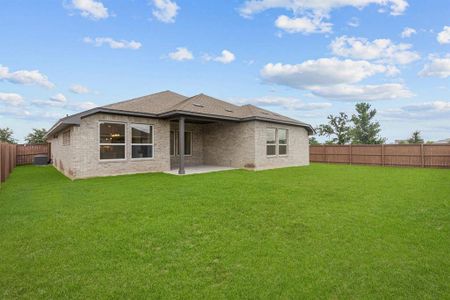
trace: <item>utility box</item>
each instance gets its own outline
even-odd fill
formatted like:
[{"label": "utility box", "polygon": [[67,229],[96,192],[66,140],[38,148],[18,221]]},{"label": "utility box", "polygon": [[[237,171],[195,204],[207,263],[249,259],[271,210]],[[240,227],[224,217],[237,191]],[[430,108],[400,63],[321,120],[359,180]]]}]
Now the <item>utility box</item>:
[{"label": "utility box", "polygon": [[41,155],[37,155],[33,157],[33,165],[47,165],[49,161],[48,156],[48,155],[43,154]]}]

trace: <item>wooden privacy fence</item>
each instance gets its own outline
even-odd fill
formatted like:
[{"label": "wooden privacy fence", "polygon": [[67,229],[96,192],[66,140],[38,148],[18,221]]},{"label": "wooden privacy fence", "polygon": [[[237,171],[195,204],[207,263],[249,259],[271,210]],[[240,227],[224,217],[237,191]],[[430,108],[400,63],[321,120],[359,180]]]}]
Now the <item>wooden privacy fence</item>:
[{"label": "wooden privacy fence", "polygon": [[317,162],[376,165],[387,166],[402,166],[425,167],[435,167],[450,168],[450,144],[386,144],[382,145],[310,145],[310,162]]},{"label": "wooden privacy fence", "polygon": [[49,159],[50,157],[50,144],[46,143],[47,144],[23,144],[17,145],[17,150],[16,161],[17,165],[33,164],[33,157],[36,155],[43,154],[48,155]]},{"label": "wooden privacy fence", "polygon": [[15,167],[16,165],[16,145],[4,143],[0,143],[0,182],[4,182]]}]

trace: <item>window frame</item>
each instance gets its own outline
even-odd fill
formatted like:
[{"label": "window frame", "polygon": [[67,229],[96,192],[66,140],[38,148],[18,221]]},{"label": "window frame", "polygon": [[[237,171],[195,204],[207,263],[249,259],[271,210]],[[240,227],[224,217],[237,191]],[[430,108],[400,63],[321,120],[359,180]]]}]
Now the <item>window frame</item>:
[{"label": "window frame", "polygon": [[[155,138],[154,131],[154,127],[152,124],[140,123],[131,123],[129,124],[130,138],[131,136],[130,143],[130,159],[133,160],[153,160],[154,158],[154,143]],[[152,139],[152,143],[133,143],[133,138],[132,133],[133,125],[145,125],[150,127],[151,129]],[[150,157],[133,158],[133,152],[132,148],[134,145],[141,146],[152,146],[152,156]]]},{"label": "window frame", "polygon": [[[277,138],[276,143],[277,141],[277,155],[283,157],[288,156],[289,150],[289,130],[286,128],[277,128],[277,135],[276,133]],[[278,131],[281,130],[285,130],[286,132],[286,143],[284,144],[280,144],[279,142],[279,138]],[[279,154],[279,149],[280,145],[285,146],[286,146],[286,154]]]},{"label": "window frame", "polygon": [[[174,132],[173,138],[174,150],[174,154],[170,154],[170,157],[179,157],[179,130],[170,130],[170,132]],[[192,157],[193,155],[193,143],[194,145],[193,139],[194,141],[193,135],[194,137],[193,131],[189,130],[185,130],[185,133],[190,133],[191,135],[191,141],[190,150],[190,154],[186,154],[183,156]],[[169,138],[171,134],[169,132]],[[178,143],[177,140],[177,135],[178,137]],[[171,152],[172,149],[168,150]],[[186,143],[186,138],[185,141]]]},{"label": "window frame", "polygon": [[[127,146],[127,131],[128,127],[126,122],[112,121],[99,121],[98,124],[98,131],[97,135],[98,139],[98,161],[103,162],[126,161],[128,156]],[[102,124],[119,124],[124,125],[124,143],[101,143],[101,137],[100,139],[101,130],[101,128],[100,130]],[[101,156],[101,146],[123,146],[124,148],[124,158],[108,159],[102,159]]]},{"label": "window frame", "polygon": [[[71,133],[70,129],[65,131],[64,131],[62,135],[62,146],[70,146],[71,142]],[[68,142],[67,139],[67,134],[68,136]]]},{"label": "window frame", "polygon": [[[265,147],[266,157],[270,158],[277,157],[287,157],[289,154],[289,130],[288,128],[270,127],[266,127],[266,138]],[[271,129],[275,130],[275,143],[268,143],[267,138],[267,130],[268,130]],[[286,132],[286,143],[284,144],[280,144],[279,141],[279,130],[285,130]],[[271,155],[267,154],[267,147],[269,146],[275,146],[275,154]],[[280,145],[282,146],[286,146],[286,154],[279,154],[279,149]]]},{"label": "window frame", "polygon": [[[277,128],[271,127],[266,127],[265,134],[265,148],[266,156],[269,157],[276,157],[277,155]],[[267,136],[267,131],[270,129],[275,131],[275,139],[274,143],[268,143]],[[268,154],[268,150],[267,152],[268,146],[275,146],[275,154],[272,155]]]}]

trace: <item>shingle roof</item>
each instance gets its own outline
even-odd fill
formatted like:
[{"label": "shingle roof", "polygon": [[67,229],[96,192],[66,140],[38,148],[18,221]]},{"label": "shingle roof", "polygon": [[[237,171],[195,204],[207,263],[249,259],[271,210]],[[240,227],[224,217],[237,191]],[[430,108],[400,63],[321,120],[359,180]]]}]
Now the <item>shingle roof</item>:
[{"label": "shingle roof", "polygon": [[231,103],[202,94],[191,97],[187,97],[170,91],[165,91],[120,102],[96,108],[60,119],[49,131],[46,136],[53,134],[61,130],[70,125],[76,125],[80,123],[81,118],[97,113],[108,113],[129,115],[159,117],[163,118],[183,114],[238,121],[259,120],[305,127],[311,135],[314,132],[312,126],[294,119],[251,105],[238,106]]},{"label": "shingle roof", "polygon": [[157,114],[167,112],[170,108],[188,98],[188,97],[181,95],[171,91],[165,91],[137,98],[136,98],[107,105],[102,107],[105,108],[127,111],[138,112],[144,112],[148,113]]}]

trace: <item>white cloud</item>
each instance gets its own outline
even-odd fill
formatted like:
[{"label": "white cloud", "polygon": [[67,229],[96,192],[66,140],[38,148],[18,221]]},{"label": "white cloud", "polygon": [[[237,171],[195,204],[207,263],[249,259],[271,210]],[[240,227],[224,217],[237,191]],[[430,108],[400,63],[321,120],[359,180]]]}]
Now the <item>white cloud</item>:
[{"label": "white cloud", "polygon": [[336,55],[355,59],[374,60],[381,62],[397,64],[408,64],[417,60],[420,59],[420,55],[416,52],[409,50],[413,47],[409,44],[399,43],[401,44],[395,44],[389,39],[376,39],[372,41],[366,40],[368,39],[352,37],[342,36],[335,39],[330,45],[332,52]]},{"label": "white cloud", "polygon": [[391,15],[402,15],[408,6],[408,2],[405,0],[247,0],[239,10],[240,14],[245,17],[249,17],[253,15],[269,9],[282,8],[293,11],[295,14],[307,12],[311,12],[317,15],[325,15],[335,9],[347,6],[355,7],[361,9],[371,4],[375,4],[384,7],[388,6],[390,10]]},{"label": "white cloud", "polygon": [[173,60],[180,61],[190,60],[194,59],[194,57],[191,51],[184,47],[178,47],[175,51],[168,54],[169,58]]},{"label": "white cloud", "polygon": [[70,89],[71,92],[77,94],[86,94],[90,92],[90,90],[86,87],[82,85],[78,84],[75,84],[71,86]]},{"label": "white cloud", "polygon": [[0,80],[5,80],[17,84],[35,84],[43,86],[47,88],[53,88],[54,84],[48,80],[47,76],[41,73],[37,70],[21,70],[13,72],[10,72],[8,67],[4,67],[0,64]]},{"label": "white cloud", "polygon": [[430,111],[443,112],[450,111],[450,101],[435,101],[431,102],[428,102],[416,104],[408,105],[410,106],[404,106],[403,109],[407,111]]},{"label": "white cloud", "polygon": [[262,78],[267,82],[291,87],[297,89],[310,91],[313,95],[326,98],[342,100],[364,100],[368,101],[407,98],[413,96],[413,93],[407,89],[404,85],[395,83],[364,85],[358,85],[356,84],[369,77],[379,74],[391,75],[399,72],[395,67],[372,63],[362,60],[357,61],[348,59],[342,60],[335,58],[321,58],[316,60],[309,60],[299,64],[294,65],[277,63],[278,64],[267,64],[261,71]]},{"label": "white cloud", "polygon": [[435,101],[419,103],[416,103],[397,108],[391,108],[385,109],[380,111],[380,115],[386,118],[395,119],[404,119],[409,120],[413,119],[420,120],[436,120],[441,118],[446,119],[450,118],[450,101],[438,100],[440,101]]},{"label": "white cloud", "polygon": [[260,74],[266,81],[274,83],[302,89],[307,89],[313,86],[322,85],[330,85],[354,83],[358,82],[366,78],[379,73],[391,74],[397,71],[394,68],[361,60],[357,61],[347,59],[345,60],[340,60],[336,58],[322,58],[315,60],[309,60],[295,65],[278,63],[274,64],[270,63],[264,66]]},{"label": "white cloud", "polygon": [[119,40],[115,40],[109,37],[99,37],[95,38],[85,37],[83,41],[88,44],[92,44],[97,47],[99,47],[105,44],[109,45],[110,48],[115,49],[129,49],[136,50],[142,47],[142,43],[132,40],[133,41]]},{"label": "white cloud", "polygon": [[207,61],[214,61],[226,64],[233,62],[235,59],[235,55],[230,51],[225,49],[225,50],[222,51],[220,56],[211,56],[207,54],[202,57]]},{"label": "white cloud", "polygon": [[306,103],[297,98],[289,97],[284,97],[268,96],[264,97],[249,99],[245,99],[238,101],[240,105],[241,104],[252,104],[258,106],[264,106],[269,107],[278,106],[290,110],[297,110],[306,111],[327,109],[333,106],[332,104],[327,102],[313,103]]},{"label": "white cloud", "polygon": [[154,8],[152,14],[160,21],[166,23],[171,23],[175,22],[175,18],[178,12],[179,8],[179,7],[176,3],[176,2],[169,0],[153,0]]},{"label": "white cloud", "polygon": [[59,93],[55,95],[51,97],[50,96],[50,100],[55,102],[62,103],[66,102],[67,101],[66,96],[61,93]]},{"label": "white cloud", "polygon": [[108,9],[104,6],[102,2],[93,0],[73,0],[72,3],[72,7],[77,10],[81,11],[81,15],[84,17],[87,17],[95,20],[108,18],[109,16]]},{"label": "white cloud", "polygon": [[347,25],[351,27],[355,27],[355,28],[360,26],[360,22],[358,18],[354,17],[352,17],[347,23]]},{"label": "white cloud", "polygon": [[78,103],[72,103],[65,106],[65,108],[75,111],[81,111],[88,110],[93,108],[98,107],[98,105],[92,102],[88,101],[84,102]]},{"label": "white cloud", "polygon": [[437,37],[437,41],[441,44],[450,44],[450,26],[444,26],[442,31],[438,33]]},{"label": "white cloud", "polygon": [[409,27],[405,27],[401,34],[401,37],[404,38],[408,38],[412,36],[412,35],[417,33],[415,29]]},{"label": "white cloud", "polygon": [[314,94],[321,97],[341,100],[358,101],[392,100],[412,97],[414,94],[403,85],[395,83],[387,83],[389,84],[371,85],[353,85],[345,84],[329,86],[324,86],[314,87],[311,89]]},{"label": "white cloud", "polygon": [[0,92],[0,103],[5,103],[9,105],[16,106],[23,104],[23,97],[20,95],[16,93],[6,93]]},{"label": "white cloud", "polygon": [[305,34],[316,33],[330,33],[332,30],[332,24],[330,23],[322,22],[322,18],[317,16],[309,17],[306,16],[302,17],[297,17],[291,18],[284,15],[280,15],[275,22],[275,26],[289,33],[301,33]]},{"label": "white cloud", "polygon": [[55,101],[50,99],[51,100],[35,100],[31,101],[31,104],[38,107],[52,107],[60,109],[64,109],[72,111],[82,111],[94,108],[98,106],[94,103],[89,101],[76,103],[60,102]]},{"label": "white cloud", "polygon": [[423,77],[433,77],[446,78],[450,77],[450,54],[448,54],[444,57],[434,56],[430,56],[429,59],[430,59],[430,63],[426,64],[423,69],[419,72],[419,75]]}]

